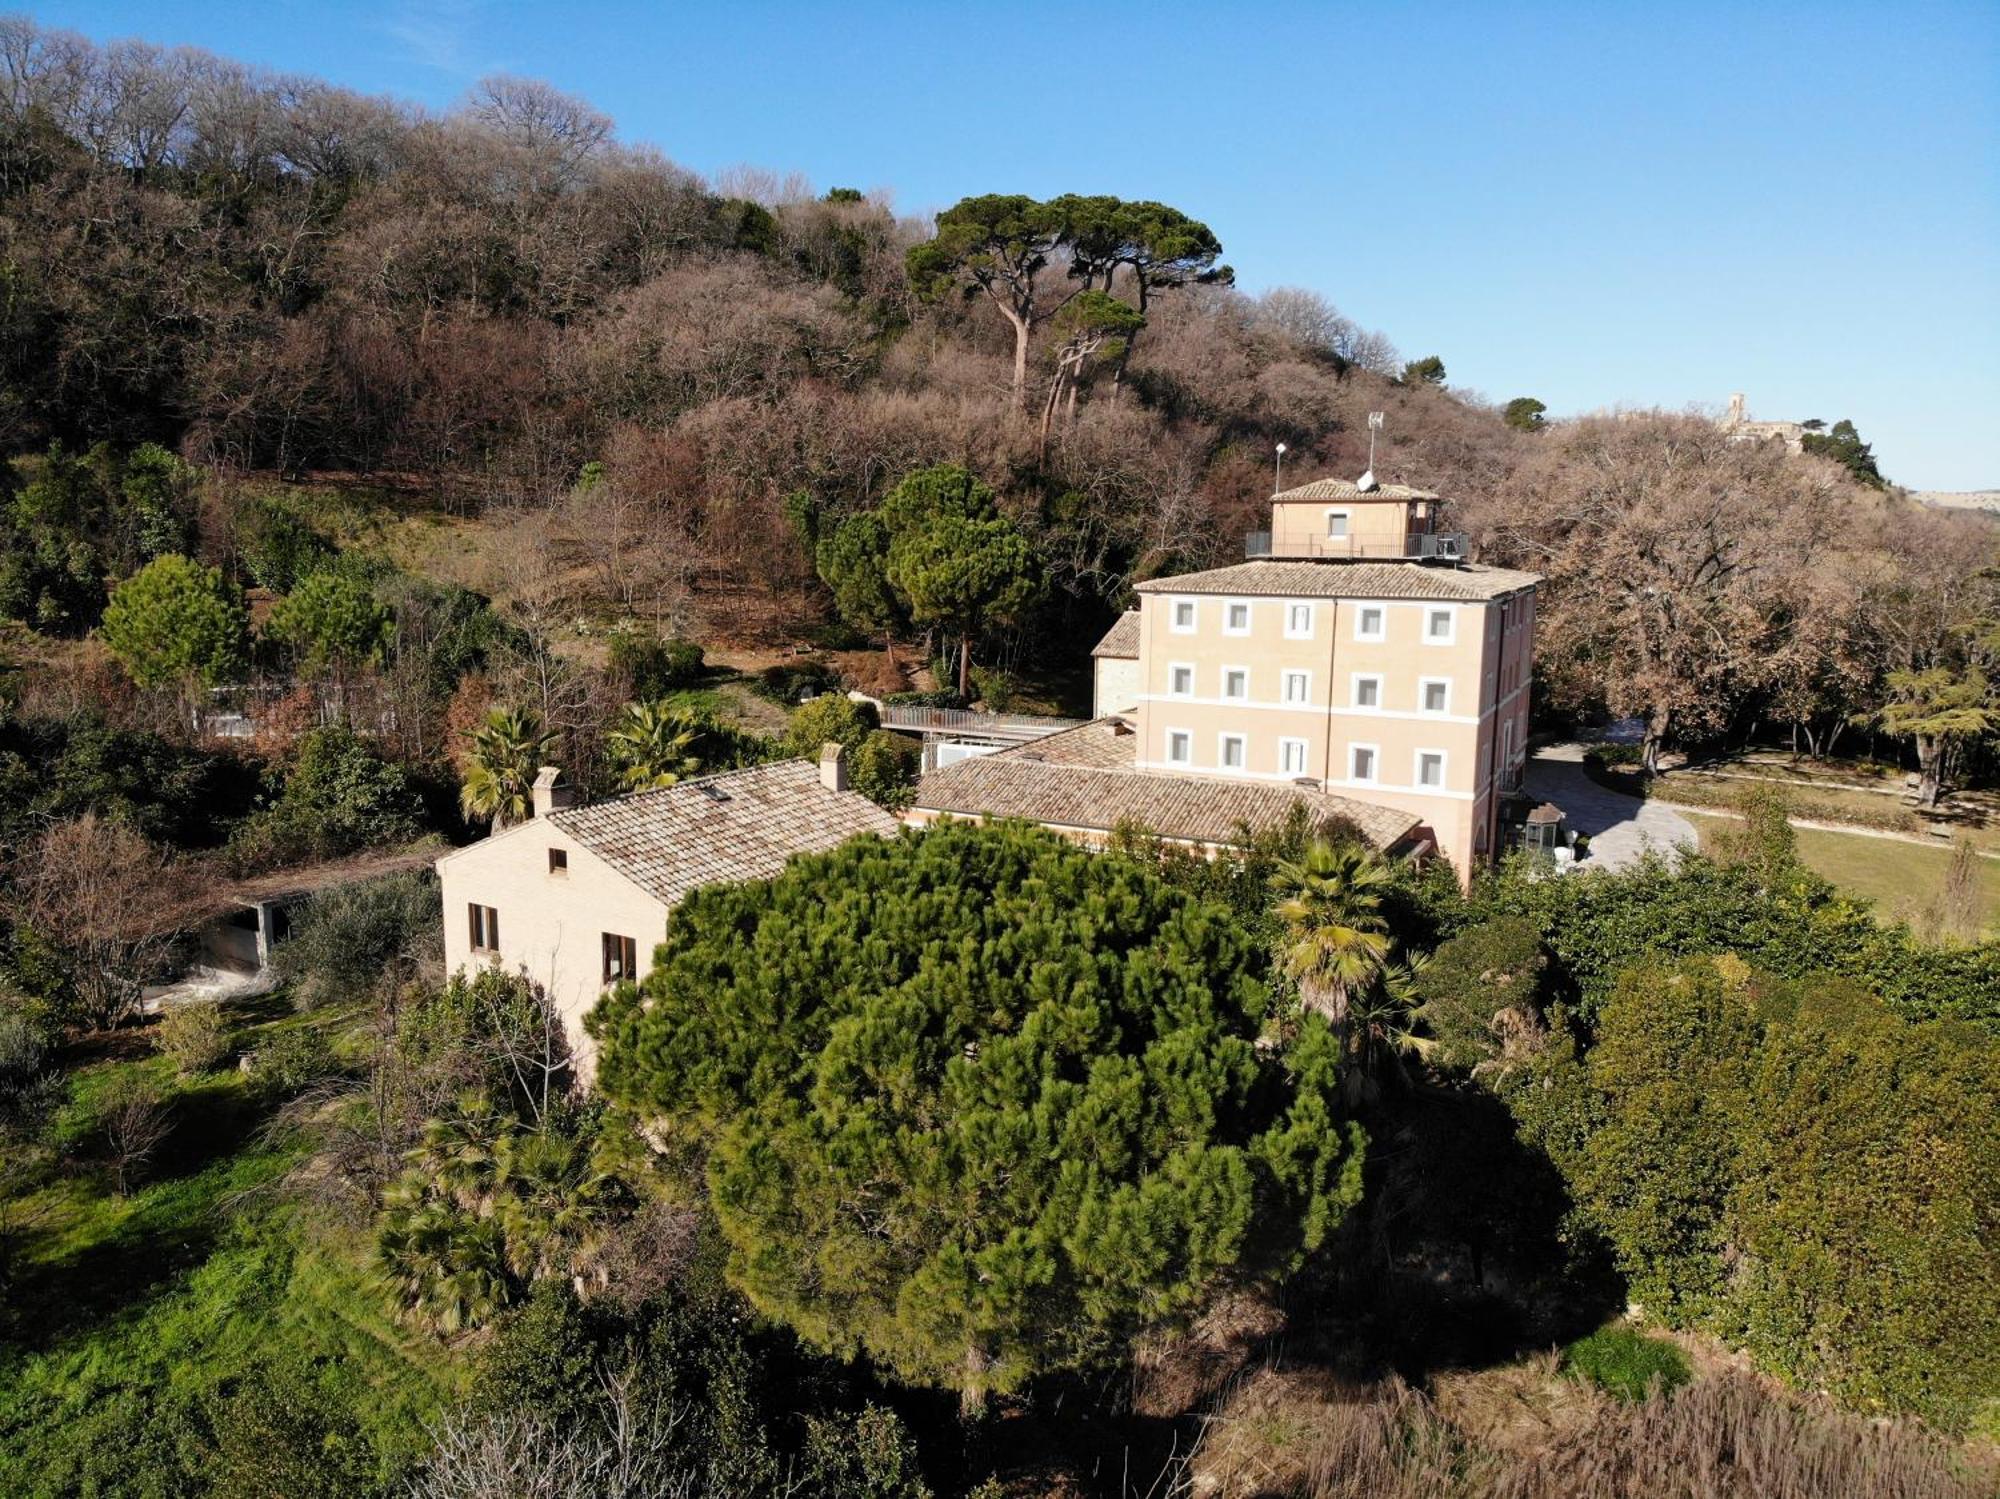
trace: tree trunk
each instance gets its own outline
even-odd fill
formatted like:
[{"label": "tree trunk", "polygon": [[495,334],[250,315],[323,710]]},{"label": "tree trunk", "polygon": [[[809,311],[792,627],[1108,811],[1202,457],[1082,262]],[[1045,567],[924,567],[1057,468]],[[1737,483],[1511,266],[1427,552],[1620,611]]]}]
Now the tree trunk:
[{"label": "tree trunk", "polygon": [[1003,305],[1001,309],[1013,325],[1015,333],[1015,346],[1012,379],[1012,398],[1017,411],[1025,411],[1025,394],[1031,327],[1031,322],[1028,318]]},{"label": "tree trunk", "polygon": [[1055,412],[1058,406],[1066,374],[1065,365],[1059,361],[1041,414],[1038,456],[1038,466],[1045,463],[1050,432]]},{"label": "tree trunk", "polygon": [[986,1376],[991,1362],[982,1347],[976,1342],[968,1345],[964,1361],[964,1373],[960,1393],[960,1419],[968,1424],[984,1418],[987,1402]]},{"label": "tree trunk", "polygon": [[1670,712],[1666,710],[1657,710],[1647,717],[1642,750],[1644,770],[1650,775],[1658,775],[1661,746],[1670,726]]},{"label": "tree trunk", "polygon": [[958,692],[962,698],[969,692],[969,634],[964,634],[959,642]]},{"label": "tree trunk", "polygon": [[1936,808],[1941,792],[1941,741],[1934,737],[1920,735],[1916,737],[1920,775],[1918,793],[1919,805],[1926,809]]}]

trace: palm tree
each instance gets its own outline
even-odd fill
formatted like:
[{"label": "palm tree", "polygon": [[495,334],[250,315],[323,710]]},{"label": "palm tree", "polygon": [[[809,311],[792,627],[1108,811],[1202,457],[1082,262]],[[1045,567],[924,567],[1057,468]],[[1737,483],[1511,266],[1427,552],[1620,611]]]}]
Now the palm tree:
[{"label": "palm tree", "polygon": [[418,1318],[446,1335],[485,1324],[513,1299],[507,1271],[505,1238],[498,1224],[441,1201],[392,1202],[386,1211],[378,1243],[379,1260],[405,1307]]},{"label": "palm tree", "polygon": [[505,1232],[509,1264],[515,1274],[530,1281],[552,1273],[571,1273],[598,1248],[619,1194],[619,1182],[602,1168],[588,1142],[549,1131],[517,1131],[502,1139],[497,1162],[495,1216]]},{"label": "palm tree", "polygon": [[468,816],[490,820],[495,831],[531,816],[533,784],[541,766],[555,755],[560,736],[544,727],[538,715],[530,708],[495,708],[469,736],[469,766],[462,785],[461,806]]},{"label": "palm tree", "polygon": [[1348,1053],[1342,1081],[1350,1105],[1375,1099],[1386,1075],[1405,1082],[1404,1057],[1428,1058],[1438,1043],[1417,1030],[1423,1006],[1417,980],[1430,959],[1421,953],[1384,966],[1374,982],[1354,996],[1349,1009],[1347,1033]]},{"label": "palm tree", "polygon": [[701,753],[707,725],[697,716],[681,712],[663,702],[627,703],[617,724],[606,737],[609,751],[623,787],[635,791],[671,786],[688,777],[699,774],[703,768]]},{"label": "palm tree", "polygon": [[1316,839],[1297,861],[1280,862],[1270,880],[1279,898],[1274,910],[1283,931],[1278,954],[1281,969],[1297,984],[1303,1004],[1327,1017],[1337,1032],[1345,1032],[1354,1000],[1374,984],[1388,962],[1393,942],[1380,906],[1391,873],[1379,856],[1359,843],[1332,844]]}]

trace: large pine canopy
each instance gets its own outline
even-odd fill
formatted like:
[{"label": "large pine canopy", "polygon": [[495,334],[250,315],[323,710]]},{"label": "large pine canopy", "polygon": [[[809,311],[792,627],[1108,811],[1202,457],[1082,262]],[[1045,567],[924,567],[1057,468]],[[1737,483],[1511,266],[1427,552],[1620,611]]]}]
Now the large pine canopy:
[{"label": "large pine canopy", "polygon": [[1224,1277],[1279,1272],[1323,1238],[1358,1196],[1362,1133],[1335,1112],[1335,1046],[1317,1016],[1284,1048],[1256,1045],[1270,1005],[1259,952],[1229,912],[1175,890],[1135,861],[1081,851],[1044,832],[1020,826],[951,825],[894,840],[865,839],[795,863],[775,880],[699,891],[676,912],[657,966],[640,989],[624,988],[595,1015],[605,1089],[706,1154],[710,1191],[732,1250],[732,1276],[759,1307],[830,1351],[866,1351],[911,1379],[954,1387],[970,1402],[1139,1326],[1187,1312]]}]

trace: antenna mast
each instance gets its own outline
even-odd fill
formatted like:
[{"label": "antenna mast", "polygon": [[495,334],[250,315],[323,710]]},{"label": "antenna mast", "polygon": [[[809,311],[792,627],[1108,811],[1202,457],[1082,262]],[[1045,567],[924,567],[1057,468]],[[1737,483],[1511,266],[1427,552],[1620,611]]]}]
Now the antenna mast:
[{"label": "antenna mast", "polygon": [[1276,477],[1274,483],[1274,495],[1282,491],[1282,470],[1283,458],[1287,450],[1286,445],[1282,442],[1278,442],[1275,449],[1276,457]]},{"label": "antenna mast", "polygon": [[1381,411],[1368,413],[1368,426],[1370,437],[1369,461],[1367,469],[1357,483],[1356,488],[1365,493],[1374,491],[1379,485],[1374,473],[1374,466],[1376,447],[1376,435],[1383,427],[1384,415]]}]

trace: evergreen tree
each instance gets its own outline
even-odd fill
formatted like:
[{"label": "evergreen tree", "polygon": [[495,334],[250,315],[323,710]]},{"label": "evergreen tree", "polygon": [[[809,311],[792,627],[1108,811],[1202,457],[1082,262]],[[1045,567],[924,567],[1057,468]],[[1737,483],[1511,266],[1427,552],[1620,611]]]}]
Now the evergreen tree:
[{"label": "evergreen tree", "polygon": [[1406,386],[1429,386],[1442,387],[1446,382],[1446,367],[1440,356],[1432,355],[1405,363],[1399,382]]},{"label": "evergreen tree", "polygon": [[885,499],[879,513],[888,541],[883,572],[917,626],[949,630],[958,640],[958,691],[968,691],[973,646],[992,624],[1020,616],[1041,591],[1039,570],[1027,538],[997,510],[992,490],[958,465],[939,465],[908,474]]},{"label": "evergreen tree", "polygon": [[338,681],[360,667],[379,663],[393,636],[394,619],[365,581],[337,567],[312,573],[271,612],[270,633],[296,650],[308,672],[332,671]]},{"label": "evergreen tree", "polygon": [[758,1307],[828,1352],[868,1354],[912,1381],[955,1387],[967,1412],[1040,1370],[1082,1363],[1142,1327],[1191,1315],[1225,1278],[1281,1274],[1324,1239],[1358,1198],[1362,1133],[1337,1111],[1337,1049],[1322,1018],[1307,1015],[1287,1050],[1260,1047],[1270,1004],[1256,944],[1228,912],[1178,891],[1136,861],[1084,852],[1037,828],[950,824],[901,840],[864,839],[794,863],[776,879],[699,890],[678,908],[658,964],[639,988],[622,986],[593,1013],[604,1090],[705,1155],[710,1197],[731,1250],[729,1275]]},{"label": "evergreen tree", "polygon": [[1850,419],[1838,420],[1828,432],[1808,431],[1801,440],[1802,451],[1829,458],[1845,467],[1857,481],[1877,489],[1886,487],[1870,445],[1860,439],[1857,428]]},{"label": "evergreen tree", "polygon": [[214,685],[238,674],[246,663],[248,640],[247,616],[240,593],[226,585],[218,569],[204,567],[179,554],[169,554],[157,558],[117,587],[106,607],[101,630],[104,641],[136,683],[144,687]]}]

